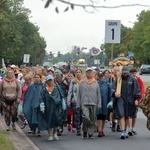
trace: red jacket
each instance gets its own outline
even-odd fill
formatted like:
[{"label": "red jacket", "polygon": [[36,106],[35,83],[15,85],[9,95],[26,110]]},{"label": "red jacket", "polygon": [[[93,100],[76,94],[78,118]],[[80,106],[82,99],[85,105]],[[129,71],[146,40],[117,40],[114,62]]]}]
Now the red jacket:
[{"label": "red jacket", "polygon": [[[143,82],[141,78],[137,76],[135,77],[139,85],[141,91],[142,99],[144,97],[145,91],[145,87]],[[141,98],[139,101],[139,104],[142,100]]]}]

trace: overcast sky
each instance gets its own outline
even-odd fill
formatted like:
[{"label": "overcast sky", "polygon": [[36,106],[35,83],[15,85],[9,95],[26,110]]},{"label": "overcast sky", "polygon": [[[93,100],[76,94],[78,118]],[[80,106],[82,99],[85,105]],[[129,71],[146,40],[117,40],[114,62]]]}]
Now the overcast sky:
[{"label": "overcast sky", "polygon": [[[113,9],[106,9],[102,8],[94,13],[87,13],[81,8],[74,7],[76,8],[72,11],[71,9],[65,13],[63,11],[67,6],[63,4],[63,5],[59,2],[55,2],[45,9],[44,7],[46,0],[24,0],[24,6],[31,10],[30,20],[35,24],[40,27],[39,33],[45,38],[47,45],[46,50],[48,53],[52,50],[56,54],[59,50],[62,54],[68,52],[74,45],[82,47],[87,47],[89,50],[91,47],[95,47],[99,48],[102,43],[104,43],[105,33],[105,20],[120,20],[123,25],[128,27],[132,27],[134,22],[136,21],[136,15],[140,13],[142,10],[146,10],[150,9],[150,7],[142,7],[138,6],[130,7],[124,7]],[[100,3],[97,4],[99,5],[112,6],[124,4],[139,4],[150,5],[150,0],[95,0]],[[55,6],[58,6],[60,12],[58,15],[55,11]],[[76,3],[77,1],[81,2],[81,0],[74,0]],[[87,1],[89,0],[82,0],[82,2]]]}]

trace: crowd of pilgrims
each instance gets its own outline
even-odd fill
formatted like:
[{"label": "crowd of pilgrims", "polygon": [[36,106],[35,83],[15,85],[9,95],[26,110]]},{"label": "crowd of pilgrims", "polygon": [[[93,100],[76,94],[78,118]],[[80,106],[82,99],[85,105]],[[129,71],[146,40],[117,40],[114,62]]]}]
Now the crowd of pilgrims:
[{"label": "crowd of pilgrims", "polygon": [[[76,68],[78,67],[71,68],[67,66],[63,66],[59,67],[55,65],[52,67],[43,67],[39,66],[33,67],[27,67],[24,65],[20,66],[20,68],[14,65],[10,65],[7,69],[6,73],[1,77],[0,82],[1,113],[4,117],[6,125],[6,131],[16,130],[15,123],[17,119],[21,122],[20,128],[23,129],[28,125],[29,127],[28,133],[34,134],[40,136],[42,131],[48,131],[48,140],[58,140],[61,135],[63,136],[64,128],[66,127],[68,131],[75,133],[78,136],[83,136],[83,138],[88,138],[87,132],[83,131],[84,126],[82,125],[83,119],[83,115],[81,107],[77,106],[79,91],[80,84],[82,80],[86,80],[88,72],[92,72],[92,79],[91,83],[88,83],[88,86],[94,82],[98,83],[101,99],[100,97],[101,103],[100,108],[97,107],[95,112],[96,120],[94,124],[94,130],[99,138],[105,136],[104,129],[105,131],[105,123],[108,122],[110,126],[110,128],[113,132],[117,131],[122,133],[123,129],[121,129],[120,125],[119,118],[115,117],[114,112],[112,105],[114,100],[111,93],[112,88],[112,84],[115,80],[120,71],[118,66],[113,67],[112,72],[108,70],[100,71],[97,67],[96,69],[88,68],[83,74],[82,69]],[[129,129],[127,134],[121,138],[123,139],[136,134],[135,128],[136,116],[130,119],[128,126]],[[135,74],[137,72],[136,69],[131,69],[131,73]],[[93,135],[89,137],[93,139]]]}]

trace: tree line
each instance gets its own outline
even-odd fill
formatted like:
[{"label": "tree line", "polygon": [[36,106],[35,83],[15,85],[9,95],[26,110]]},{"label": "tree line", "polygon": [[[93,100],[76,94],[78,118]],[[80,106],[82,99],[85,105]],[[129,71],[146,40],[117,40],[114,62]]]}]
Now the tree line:
[{"label": "tree line", "polygon": [[46,42],[44,38],[39,34],[39,27],[32,23],[31,23],[29,19],[30,11],[29,9],[23,7],[23,3],[22,1],[10,0],[1,0],[0,3],[0,59],[3,58],[5,59],[5,63],[8,64],[12,64],[12,63],[20,65],[23,61],[23,58],[24,54],[30,54],[30,60],[31,64],[35,64],[40,63],[45,55]]}]

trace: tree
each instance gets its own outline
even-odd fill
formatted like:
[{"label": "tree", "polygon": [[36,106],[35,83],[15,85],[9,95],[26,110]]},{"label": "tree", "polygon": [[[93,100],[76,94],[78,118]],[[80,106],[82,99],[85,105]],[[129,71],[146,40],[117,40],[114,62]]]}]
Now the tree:
[{"label": "tree", "polygon": [[5,60],[9,60],[10,63],[21,64],[23,59],[23,55],[26,54],[30,54],[32,63],[40,63],[43,58],[45,54],[46,43],[43,37],[40,36],[39,32],[39,28],[29,21],[29,18],[30,10],[26,9],[27,8],[22,7],[22,1],[10,0],[1,0],[0,3],[0,58],[4,58]]},{"label": "tree", "polygon": [[138,20],[135,24],[132,30],[133,34],[132,44],[132,48],[136,58],[137,59],[143,62],[144,63],[148,63],[148,61],[150,54],[150,16],[149,18],[150,14],[150,10],[146,11],[142,11],[138,16],[137,14],[137,20]]}]

